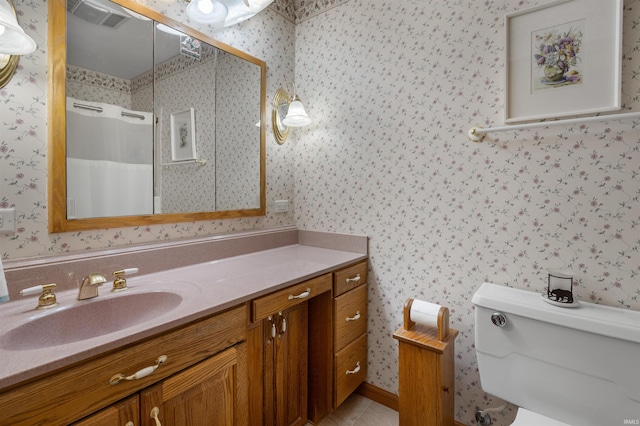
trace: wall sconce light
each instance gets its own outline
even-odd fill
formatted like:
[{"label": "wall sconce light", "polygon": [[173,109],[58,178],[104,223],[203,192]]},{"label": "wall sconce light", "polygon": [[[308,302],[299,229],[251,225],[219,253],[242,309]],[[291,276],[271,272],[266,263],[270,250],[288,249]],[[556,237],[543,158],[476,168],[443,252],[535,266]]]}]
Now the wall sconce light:
[{"label": "wall sconce light", "polygon": [[37,46],[33,39],[27,35],[19,25],[16,16],[14,7],[10,0],[0,0],[0,88],[4,87],[15,73],[19,59],[19,55],[25,55],[33,52]]},{"label": "wall sconce light", "polygon": [[274,0],[184,0],[189,3],[186,9],[187,16],[192,20],[199,23],[222,27],[227,27],[238,23],[254,16],[268,6]]},{"label": "wall sconce light", "polygon": [[[311,124],[312,120],[308,116],[296,92],[296,88],[294,83],[289,83],[286,90],[281,88],[275,93],[272,105],[272,127],[277,144],[283,144],[288,137],[291,127],[302,127]],[[293,88],[293,96],[290,95],[288,90],[291,85]]]}]

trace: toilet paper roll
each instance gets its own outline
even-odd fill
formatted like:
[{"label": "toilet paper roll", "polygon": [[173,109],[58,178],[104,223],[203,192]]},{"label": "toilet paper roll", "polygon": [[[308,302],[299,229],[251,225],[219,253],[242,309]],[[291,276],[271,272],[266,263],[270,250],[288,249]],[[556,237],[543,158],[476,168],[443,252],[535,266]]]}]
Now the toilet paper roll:
[{"label": "toilet paper roll", "polygon": [[440,305],[420,300],[414,299],[410,311],[410,319],[415,323],[434,327],[438,327],[438,320],[442,306]]},{"label": "toilet paper roll", "polygon": [[409,330],[416,324],[437,328],[438,340],[442,341],[447,338],[449,329],[449,312],[447,308],[437,304],[415,299],[408,299],[405,305],[405,329]]}]

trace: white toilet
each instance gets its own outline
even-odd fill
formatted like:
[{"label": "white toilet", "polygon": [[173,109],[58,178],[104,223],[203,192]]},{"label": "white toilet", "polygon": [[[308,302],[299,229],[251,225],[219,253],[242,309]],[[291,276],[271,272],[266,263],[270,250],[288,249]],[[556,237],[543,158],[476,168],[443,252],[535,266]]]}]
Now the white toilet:
[{"label": "white toilet", "polygon": [[541,294],[488,283],[484,283],[473,296],[472,302],[475,306],[475,341],[479,372],[483,390],[520,407],[513,425],[524,426],[608,426],[640,424],[640,312],[582,302],[575,308],[557,307],[545,302]]}]

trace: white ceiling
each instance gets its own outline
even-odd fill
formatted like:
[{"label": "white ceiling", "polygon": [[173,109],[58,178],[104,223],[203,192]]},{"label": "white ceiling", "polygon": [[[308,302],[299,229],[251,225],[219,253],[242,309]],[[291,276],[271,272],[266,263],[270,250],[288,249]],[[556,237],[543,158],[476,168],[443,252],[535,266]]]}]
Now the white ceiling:
[{"label": "white ceiling", "polygon": [[[107,0],[90,0],[90,1],[113,9],[120,14],[130,17],[115,29],[91,23],[74,15],[67,13],[67,63],[91,70],[98,70],[103,73],[127,79],[135,77],[152,68],[153,64],[153,22],[139,19],[127,14],[124,8]],[[156,31],[156,54],[158,63],[178,54],[180,41],[178,36],[168,34],[161,31]]]}]

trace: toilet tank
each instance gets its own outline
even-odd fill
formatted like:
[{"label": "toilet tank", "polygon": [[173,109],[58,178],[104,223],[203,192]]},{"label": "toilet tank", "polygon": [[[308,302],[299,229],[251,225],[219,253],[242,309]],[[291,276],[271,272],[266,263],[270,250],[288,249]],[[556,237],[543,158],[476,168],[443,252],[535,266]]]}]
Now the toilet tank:
[{"label": "toilet tank", "polygon": [[[475,307],[475,344],[481,384],[484,391],[521,407],[568,424],[579,426],[592,426],[640,424],[640,312],[583,302],[574,308],[557,307],[545,302],[539,293],[484,283],[473,296],[472,302]],[[506,321],[502,327],[493,324],[492,317],[493,313],[502,313]]]}]

